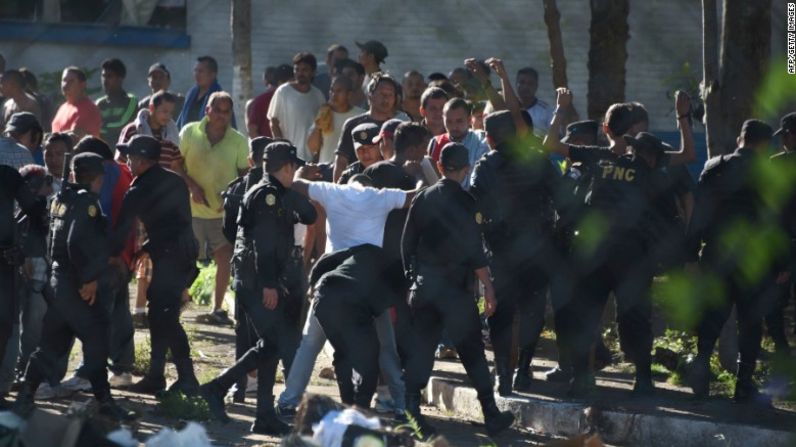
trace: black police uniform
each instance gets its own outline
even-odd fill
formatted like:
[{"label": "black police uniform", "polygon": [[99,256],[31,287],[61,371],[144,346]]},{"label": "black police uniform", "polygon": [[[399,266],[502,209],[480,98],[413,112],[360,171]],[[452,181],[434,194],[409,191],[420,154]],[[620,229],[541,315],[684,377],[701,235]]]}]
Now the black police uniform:
[{"label": "black police uniform", "polygon": [[653,169],[650,174],[649,185],[650,203],[644,216],[642,226],[647,241],[644,246],[648,247],[650,267],[656,274],[663,273],[673,268],[682,267],[686,258],[685,254],[686,242],[685,236],[686,226],[685,217],[681,211],[680,198],[693,193],[695,189],[695,183],[685,165],[667,166],[665,162],[661,166]]},{"label": "black police uniform", "polygon": [[358,174],[362,174],[365,169],[363,165],[358,161],[355,161],[348,166],[343,172],[337,182],[337,183],[342,184],[347,184],[350,179],[354,176]]},{"label": "black police uniform", "polygon": [[531,148],[522,159],[511,156],[511,147],[504,145],[484,156],[475,166],[471,191],[484,218],[484,238],[491,255],[490,262],[495,283],[496,296],[499,304],[495,314],[489,318],[490,337],[494,348],[496,370],[499,382],[498,390],[501,395],[509,395],[512,389],[510,364],[514,316],[517,311],[520,316],[518,343],[520,350],[515,388],[525,391],[530,383],[530,368],[531,360],[544,324],[547,290],[552,278],[561,267],[553,241],[553,233],[555,216],[554,197],[560,192],[560,175],[543,152]]},{"label": "black police uniform", "polygon": [[[171,351],[172,358],[178,371],[179,379],[171,388],[194,394],[198,385],[194,375],[188,338],[179,320],[183,290],[191,285],[197,274],[198,244],[193,234],[191,224],[190,198],[187,186],[180,176],[155,164],[134,179],[129,190],[124,197],[112,240],[112,254],[117,255],[122,251],[136,218],[143,223],[148,238],[143,247],[149,254],[153,264],[151,281],[147,291],[148,307],[148,319],[151,336],[151,368],[138,388],[142,391],[155,393],[166,388],[164,375],[167,351]],[[142,137],[137,135],[132,141]]]},{"label": "black police uniform", "polygon": [[311,272],[310,283],[314,284],[315,298],[313,311],[334,350],[334,366],[341,398],[344,404],[368,408],[376,389],[379,371],[379,341],[373,320],[394,303],[389,297],[390,292],[381,279],[384,256],[382,249],[369,243],[322,255]]},{"label": "black police uniform", "polygon": [[[295,223],[312,224],[318,216],[314,207],[304,196],[282,186],[274,176],[266,175],[260,183],[245,194],[238,221],[239,229],[235,244],[235,258],[239,259],[234,284],[236,295],[254,328],[259,338],[257,345],[245,354],[229,369],[217,378],[202,387],[201,393],[208,401],[215,416],[223,421],[227,419],[223,406],[223,398],[227,390],[243,375],[256,368],[258,372],[257,412],[253,432],[282,433],[287,429],[277,418],[273,409],[273,388],[278,361],[281,355],[288,371],[299,340],[299,330],[293,319],[288,316],[288,310],[296,306],[292,301],[300,298],[287,292],[285,280],[294,244],[294,227]],[[272,311],[263,305],[263,288],[276,289],[279,296],[278,304]],[[271,143],[265,153],[274,145],[283,143]],[[291,148],[294,157],[296,148]]]},{"label": "black police uniform", "polygon": [[15,315],[17,290],[15,273],[20,261],[16,238],[16,228],[14,210],[16,202],[24,213],[32,218],[32,224],[40,228],[44,226],[45,202],[30,191],[18,171],[10,166],[0,164],[0,288],[2,296],[0,300],[0,359],[4,356],[7,343],[12,331]]},{"label": "black police uniform", "polygon": [[[411,317],[407,301],[407,297],[410,284],[404,273],[401,255],[401,239],[408,209],[395,209],[388,214],[384,230],[383,247],[385,259],[384,264],[384,277],[393,298],[393,307],[396,313],[396,318],[394,325],[396,336],[396,344],[400,358],[405,362],[414,344],[411,327]],[[416,189],[417,183],[396,161],[389,160],[375,163],[362,172],[372,179],[374,188],[393,188],[409,191]]]},{"label": "black police uniform", "polygon": [[736,400],[745,400],[754,397],[757,393],[752,378],[759,353],[762,335],[762,321],[776,295],[776,290],[773,276],[777,270],[775,265],[759,265],[760,275],[750,277],[743,269],[745,254],[732,249],[723,241],[739,225],[751,225],[754,231],[765,231],[765,206],[756,186],[755,165],[763,155],[758,155],[750,148],[738,148],[733,153],[712,158],[705,165],[697,186],[695,211],[689,230],[689,259],[694,260],[699,259],[701,272],[721,282],[724,286],[724,292],[718,302],[704,303],[706,308],[698,325],[698,353],[690,380],[695,393],[699,396],[707,396],[709,381],[709,360],[715,344],[734,304],[737,309],[739,356],[735,394]]},{"label": "black police uniform", "polygon": [[444,178],[434,185],[422,191],[415,197],[409,210],[402,240],[402,255],[405,268],[413,282],[410,292],[410,304],[417,343],[406,364],[404,377],[407,409],[422,425],[427,426],[420,412],[420,391],[427,385],[434,363],[434,354],[444,329],[455,347],[465,369],[477,392],[489,428],[502,417],[495,404],[491,380],[485,356],[478,309],[468,285],[474,271],[489,265],[483,250],[480,224],[482,219],[472,196],[462,189],[458,182]]},{"label": "black police uniform", "polygon": [[[116,416],[127,416],[112,401],[106,366],[109,353],[110,321],[110,307],[109,296],[103,292],[103,287],[97,287],[95,301],[91,304],[81,298],[80,289],[89,283],[102,281],[102,277],[108,273],[109,246],[106,221],[100,212],[99,197],[82,185],[66,184],[50,204],[49,257],[52,263],[52,273],[50,281],[54,294],[43,319],[43,328],[39,348],[31,355],[25,375],[25,383],[16,403],[17,411],[23,414],[28,412],[38,385],[45,380],[52,381],[57,368],[56,362],[70,350],[72,337],[75,336],[82,341],[84,358],[83,372],[92,385],[93,393],[103,409]],[[102,157],[89,153],[76,156],[73,160],[74,170],[80,172],[84,167],[102,173]]]},{"label": "black police uniform", "polygon": [[[238,228],[237,221],[239,214],[239,210],[246,192],[262,180],[263,171],[260,165],[249,170],[247,174],[239,177],[231,182],[223,194],[224,202],[224,213],[222,231],[226,239],[234,246]],[[258,338],[241,304],[236,298],[234,311],[235,319],[235,354],[237,360],[256,344]],[[237,383],[237,389],[234,397],[236,402],[245,400],[245,393],[248,375],[244,375]],[[237,268],[237,260],[232,258],[232,274],[234,278]]]},{"label": "black police uniform", "polygon": [[[650,325],[651,303],[648,292],[652,276],[642,261],[645,255],[643,244],[645,240],[640,227],[641,219],[648,204],[648,184],[651,167],[640,156],[633,154],[617,155],[606,147],[569,146],[569,156],[572,161],[584,163],[592,174],[592,182],[587,198],[589,212],[573,245],[573,254],[581,268],[581,275],[572,305],[575,314],[561,322],[565,326],[562,331],[570,337],[575,380],[571,389],[572,394],[584,394],[593,384],[589,366],[590,349],[598,336],[599,324],[610,291],[615,292],[621,347],[636,366],[636,391],[647,392],[652,390],[650,355],[653,339]],[[593,230],[601,226],[604,230],[594,235]]]},{"label": "black police uniform", "polygon": [[[790,273],[790,278],[782,284],[777,284],[777,298],[771,311],[766,315],[765,320],[768,334],[773,339],[777,353],[784,356],[790,354],[790,347],[786,335],[784,312],[793,295],[796,282],[796,189],[794,189],[785,200],[780,213],[781,226],[789,239],[789,249],[783,263],[786,267],[782,270]],[[771,162],[777,166],[779,171],[790,179],[796,179],[796,152],[784,151],[771,157]]]}]

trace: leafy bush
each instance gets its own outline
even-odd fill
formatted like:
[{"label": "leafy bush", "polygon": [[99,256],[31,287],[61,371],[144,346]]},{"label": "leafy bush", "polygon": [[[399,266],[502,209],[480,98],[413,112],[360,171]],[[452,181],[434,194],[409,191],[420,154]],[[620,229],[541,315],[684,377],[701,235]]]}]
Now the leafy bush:
[{"label": "leafy bush", "polygon": [[190,397],[181,392],[168,392],[158,398],[158,408],[163,415],[169,417],[182,420],[201,421],[205,421],[209,420],[210,416],[209,408],[207,402],[202,398],[198,396]]}]

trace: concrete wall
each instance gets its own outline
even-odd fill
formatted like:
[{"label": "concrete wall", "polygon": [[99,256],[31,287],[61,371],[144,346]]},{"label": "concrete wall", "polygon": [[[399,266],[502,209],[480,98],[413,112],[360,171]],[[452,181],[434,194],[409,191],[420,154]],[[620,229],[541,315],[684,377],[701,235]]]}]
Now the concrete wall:
[{"label": "concrete wall", "polygon": [[[414,67],[425,74],[435,71],[447,72],[468,57],[502,57],[511,73],[525,65],[535,66],[541,74],[539,97],[550,102],[554,100],[548,58],[548,46],[541,1],[513,0],[487,1],[469,0],[448,0],[441,2],[410,0],[391,2],[360,0],[341,1],[303,0],[253,0],[253,30],[252,39],[255,91],[262,91],[261,74],[266,65],[289,62],[292,55],[299,50],[311,51],[323,61],[326,47],[333,42],[345,44],[356,57],[355,40],[378,39],[385,43],[390,53],[385,68],[396,76]],[[96,66],[104,57],[119,56],[128,64],[128,89],[140,95],[147,93],[146,70],[153,61],[163,61],[172,72],[173,89],[183,92],[192,85],[192,62],[198,55],[209,54],[219,59],[220,81],[226,89],[231,89],[232,61],[229,22],[229,2],[222,0],[188,0],[188,33],[192,38],[191,50],[165,50],[154,48],[132,48],[0,42],[0,53],[4,54],[10,67],[28,66],[36,72],[54,71],[66,65]],[[693,76],[701,77],[701,13],[698,1],[691,0],[631,0],[626,98],[644,103],[649,109],[653,128],[663,130],[674,129],[673,104],[666,96],[665,80],[679,73],[684,63],[691,64]],[[570,84],[575,93],[577,109],[585,114],[590,11],[586,0],[559,0]],[[774,54],[781,54],[784,37],[784,13],[774,11]]]}]

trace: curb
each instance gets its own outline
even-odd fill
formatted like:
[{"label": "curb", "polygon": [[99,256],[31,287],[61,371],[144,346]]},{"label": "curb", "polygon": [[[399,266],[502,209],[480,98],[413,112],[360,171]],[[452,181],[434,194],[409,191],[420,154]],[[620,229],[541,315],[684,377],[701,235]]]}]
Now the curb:
[{"label": "curb", "polygon": [[[604,441],[613,445],[676,446],[796,446],[796,433],[754,426],[702,420],[670,415],[635,413],[614,409],[601,409],[581,403],[565,402],[524,397],[503,398],[495,395],[499,409],[515,413],[516,424],[542,436],[571,437],[588,431],[593,425]],[[429,403],[461,416],[481,421],[483,417],[475,389],[432,376],[426,389]]]}]

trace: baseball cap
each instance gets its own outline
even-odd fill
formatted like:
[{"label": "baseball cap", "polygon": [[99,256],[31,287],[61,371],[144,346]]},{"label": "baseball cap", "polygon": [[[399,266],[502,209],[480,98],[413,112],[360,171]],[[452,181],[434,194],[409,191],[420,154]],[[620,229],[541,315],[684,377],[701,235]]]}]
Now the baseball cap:
[{"label": "baseball cap", "polygon": [[786,132],[796,134],[796,112],[791,112],[782,117],[780,121],[780,128],[774,132],[773,136],[776,136]]},{"label": "baseball cap", "polygon": [[149,67],[148,74],[149,75],[156,71],[161,71],[165,73],[166,75],[170,77],[170,73],[164,64],[160,62],[156,62]]},{"label": "baseball cap", "polygon": [[37,130],[41,132],[42,128],[36,116],[29,112],[19,112],[14,114],[13,114],[7,123],[5,128],[5,132],[16,132],[23,134],[31,130]]},{"label": "baseball cap", "polygon": [[657,154],[659,154],[673,149],[670,145],[666,144],[653,134],[646,132],[641,132],[634,137],[629,135],[624,135],[625,142],[636,150],[647,150]]},{"label": "baseball cap", "polygon": [[585,120],[574,122],[568,125],[566,129],[566,133],[565,137],[561,139],[561,143],[567,143],[571,137],[578,136],[591,136],[596,138],[599,126],[596,120]]},{"label": "baseball cap", "polygon": [[279,165],[283,165],[284,163],[291,162],[300,166],[306,163],[298,157],[296,147],[286,141],[276,141],[270,143],[265,147],[263,160],[266,164]]},{"label": "baseball cap", "polygon": [[130,156],[136,155],[155,161],[159,160],[161,151],[161,144],[153,137],[145,135],[135,135],[127,143],[117,144],[116,147],[123,155]]},{"label": "baseball cap", "polygon": [[354,144],[354,148],[356,149],[363,145],[374,145],[374,138],[380,133],[380,127],[374,123],[361,123],[352,130],[352,137]]},{"label": "baseball cap", "polygon": [[450,142],[443,147],[440,158],[440,162],[446,171],[457,171],[466,167],[469,166],[469,151],[465,146],[459,143]]},{"label": "baseball cap", "polygon": [[390,119],[382,124],[379,134],[375,137],[374,137],[372,141],[374,144],[378,144],[384,137],[393,138],[396,128],[404,121],[397,119]]},{"label": "baseball cap", "polygon": [[99,175],[104,174],[104,166],[103,162],[104,160],[100,155],[90,152],[85,152],[75,155],[72,159],[72,170],[78,178],[79,177],[90,175]]},{"label": "baseball cap", "polygon": [[748,119],[742,124],[741,135],[744,138],[745,142],[751,144],[763,141],[770,140],[773,136],[773,129],[769,125],[762,121],[755,119]]},{"label": "baseball cap", "polygon": [[366,51],[369,53],[373,54],[377,62],[382,62],[387,58],[388,54],[387,48],[379,41],[375,40],[370,40],[363,43],[355,42],[358,47],[362,50]]}]

